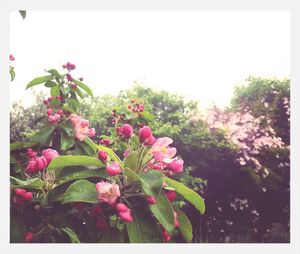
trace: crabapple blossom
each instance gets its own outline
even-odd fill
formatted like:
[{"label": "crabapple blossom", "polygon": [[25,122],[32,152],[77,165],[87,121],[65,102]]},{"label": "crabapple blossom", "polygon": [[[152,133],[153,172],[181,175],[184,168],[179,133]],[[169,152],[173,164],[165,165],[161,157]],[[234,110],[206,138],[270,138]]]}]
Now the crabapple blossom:
[{"label": "crabapple blossom", "polygon": [[173,190],[165,190],[165,192],[164,192],[166,196],[169,200],[171,202],[173,202],[176,198],[176,192]]},{"label": "crabapple blossom", "polygon": [[148,203],[152,205],[155,204],[156,204],[157,201],[156,200],[153,196],[148,196],[147,199]]},{"label": "crabapple blossom", "polygon": [[183,172],[183,167],[184,161],[182,159],[174,158],[171,162],[166,164],[167,168],[168,168],[177,173],[179,173]]},{"label": "crabapple blossom", "polygon": [[120,135],[126,138],[130,138],[133,134],[133,130],[132,126],[128,124],[124,124],[124,125],[120,127],[119,131]]},{"label": "crabapple blossom", "polygon": [[96,189],[98,194],[98,198],[100,202],[104,202],[109,204],[110,205],[114,204],[120,195],[119,185],[117,184],[112,184],[108,182],[102,181],[101,181],[96,184]]},{"label": "crabapple blossom", "polygon": [[101,150],[99,151],[98,152],[98,159],[105,163],[107,160],[108,155],[107,152]]},{"label": "crabapple blossom", "polygon": [[48,164],[55,158],[59,156],[59,153],[55,150],[48,148],[50,149],[47,149],[42,151],[42,155],[47,159],[48,163]]},{"label": "crabapple blossom", "polygon": [[172,157],[175,156],[176,152],[177,152],[176,148],[172,147],[171,149],[169,146],[174,141],[170,138],[166,137],[162,138],[158,138],[154,144],[152,146],[151,151],[155,159],[160,162],[168,163],[172,162]]}]

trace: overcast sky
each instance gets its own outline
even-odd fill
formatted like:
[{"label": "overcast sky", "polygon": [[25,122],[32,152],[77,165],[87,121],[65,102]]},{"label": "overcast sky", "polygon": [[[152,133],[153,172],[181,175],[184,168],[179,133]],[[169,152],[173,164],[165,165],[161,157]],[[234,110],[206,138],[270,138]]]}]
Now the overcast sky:
[{"label": "overcast sky", "polygon": [[136,81],[150,87],[163,89],[186,96],[187,98],[200,100],[200,104],[205,107],[214,103],[222,107],[228,105],[232,96],[234,86],[242,83],[249,75],[281,78],[290,76],[290,18],[288,12],[280,11],[28,11],[24,21],[18,12],[11,12],[10,23],[10,51],[17,59],[12,63],[16,71],[16,79],[11,84],[10,97],[12,101],[21,100],[25,106],[32,104],[32,91],[25,91],[26,84],[35,77],[44,75],[44,69],[57,68],[61,71],[61,65],[69,61],[76,64],[77,68],[74,72],[74,77],[83,77],[85,83],[91,87],[96,95],[109,93],[117,94],[119,90],[128,88]]}]

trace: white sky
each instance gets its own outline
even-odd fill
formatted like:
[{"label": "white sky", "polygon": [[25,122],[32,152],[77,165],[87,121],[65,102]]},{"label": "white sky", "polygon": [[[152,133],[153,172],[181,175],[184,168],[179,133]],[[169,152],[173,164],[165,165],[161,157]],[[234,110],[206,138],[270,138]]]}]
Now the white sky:
[{"label": "white sky", "polygon": [[73,77],[84,77],[84,82],[91,87],[96,95],[109,93],[117,94],[119,90],[128,88],[136,81],[141,82],[145,85],[155,88],[163,89],[183,95],[190,99],[198,99],[204,108],[214,102],[221,107],[229,104],[233,91],[234,86],[241,83],[250,75],[281,78],[290,76],[290,20],[289,13],[284,11],[28,11],[26,19],[22,20],[18,12],[12,12],[10,19],[10,51],[17,59],[12,63],[16,71],[16,79],[12,82],[10,94],[11,101],[21,100],[25,106],[32,104],[32,91],[25,91],[25,85],[35,77],[45,75],[44,69],[56,68],[62,70],[61,65],[69,61],[77,65]]}]

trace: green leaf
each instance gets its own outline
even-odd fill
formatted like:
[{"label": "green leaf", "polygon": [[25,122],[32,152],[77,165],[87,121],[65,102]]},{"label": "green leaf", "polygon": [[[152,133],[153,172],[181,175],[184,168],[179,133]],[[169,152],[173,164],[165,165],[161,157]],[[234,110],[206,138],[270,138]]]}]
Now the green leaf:
[{"label": "green leaf", "polygon": [[147,111],[143,111],[142,113],[141,111],[142,118],[146,120],[147,121],[152,122],[154,119],[154,117],[151,113]]},{"label": "green leaf", "polygon": [[95,143],[88,137],[86,137],[83,142],[88,146],[90,151],[92,152],[90,153],[96,155],[97,152],[97,148]]},{"label": "green leaf", "polygon": [[138,160],[137,155],[139,154],[135,151],[132,152],[125,158],[124,163],[124,167],[130,168],[131,170],[136,171],[137,169],[137,158]]},{"label": "green leaf", "polygon": [[93,96],[92,90],[86,85],[78,80],[74,79],[73,82],[74,83],[89,94],[91,96]]},{"label": "green leaf", "polygon": [[84,156],[76,155],[77,156],[71,155],[67,155],[65,156],[61,156],[57,157],[51,161],[47,168],[47,170],[52,170],[62,168],[69,166],[86,166],[103,167],[104,165],[102,162],[95,157]]},{"label": "green leaf", "polygon": [[129,140],[131,150],[135,151],[138,150],[139,141],[139,137],[137,135],[133,135]]},{"label": "green leaf", "polygon": [[42,189],[44,185],[44,182],[39,178],[33,178],[25,181],[23,180],[18,179],[12,176],[10,176],[11,182],[11,189],[19,188],[32,189]]},{"label": "green leaf", "polygon": [[64,104],[61,108],[66,111],[73,113],[75,113],[77,112],[73,110],[75,109],[70,108],[67,104]]},{"label": "green leaf", "polygon": [[163,174],[161,171],[155,170],[151,170],[146,173],[139,175],[141,180],[142,186],[143,189],[145,193],[151,196],[157,197],[161,191],[164,179]]},{"label": "green leaf", "polygon": [[70,136],[69,137],[65,131],[62,131],[61,134],[61,138],[60,142],[61,146],[61,150],[66,150],[70,148],[74,145],[75,142],[74,137]]},{"label": "green leaf", "polygon": [[10,219],[10,242],[13,243],[24,243],[25,233],[25,225],[24,221],[21,216],[17,216],[13,214],[11,214]]},{"label": "green leaf", "polygon": [[50,75],[48,76],[46,76],[38,77],[34,79],[30,82],[27,84],[26,89],[27,89],[36,85],[47,82],[48,81],[52,80],[52,76]]},{"label": "green leaf", "polygon": [[61,79],[61,75],[59,73],[56,69],[51,69],[47,71],[49,73],[55,77],[55,78],[60,79]]},{"label": "green leaf", "polygon": [[71,228],[67,227],[65,228],[61,228],[61,230],[65,232],[69,237],[72,243],[80,243],[80,241],[76,234]]},{"label": "green leaf", "polygon": [[129,239],[131,243],[158,243],[162,242],[161,239],[161,233],[157,223],[156,222],[149,212],[144,208],[140,207],[136,207],[132,206],[131,209],[133,216],[133,221],[130,223],[126,223],[126,228],[128,233]]},{"label": "green leaf", "polygon": [[41,145],[47,146],[50,142],[52,138],[52,135],[55,129],[55,125],[53,124],[49,125],[47,125],[41,128],[40,131],[36,132],[33,136],[30,137],[30,140],[37,143]]},{"label": "green leaf", "polygon": [[166,197],[162,191],[156,199],[156,204],[150,205],[150,209],[153,214],[155,217],[164,228],[170,233],[175,229],[174,224],[174,214],[172,205],[168,199]]},{"label": "green leaf", "polygon": [[110,228],[110,229],[103,231],[101,238],[99,242],[102,243],[123,243],[123,238],[122,233],[119,229],[115,228]]},{"label": "green leaf", "polygon": [[24,10],[19,10],[20,15],[22,16],[23,20],[26,18],[26,11]]},{"label": "green leaf", "polygon": [[107,178],[108,176],[105,170],[95,169],[85,169],[77,171],[76,171],[62,177],[58,178],[57,179],[55,187],[62,185],[70,181],[81,179],[89,178],[94,177],[103,178]]},{"label": "green leaf", "polygon": [[57,83],[54,82],[50,80],[51,81],[47,81],[44,85],[46,87],[53,87],[57,86]]},{"label": "green leaf", "polygon": [[96,185],[87,180],[77,180],[77,181],[73,183],[69,186],[65,192],[56,198],[57,201],[61,201],[63,204],[68,203],[76,202],[97,203],[99,202],[97,196]]},{"label": "green leaf", "polygon": [[175,207],[176,214],[177,212],[177,216],[179,223],[179,228],[184,238],[187,242],[191,242],[193,237],[192,225],[189,219],[188,218],[180,209],[176,208]]},{"label": "green leaf", "polygon": [[10,145],[10,151],[15,151],[15,150],[27,148],[32,147],[37,144],[35,143],[37,142],[15,142],[11,144]]},{"label": "green leaf", "polygon": [[83,97],[83,95],[81,91],[77,88],[75,88],[74,91],[81,97]]},{"label": "green leaf", "polygon": [[60,93],[59,85],[58,87],[57,85],[52,87],[50,92],[52,97],[55,97],[59,95]]},{"label": "green leaf", "polygon": [[73,110],[76,112],[78,110],[79,106],[79,102],[76,100],[72,98],[69,98],[67,101],[68,106]]},{"label": "green leaf", "polygon": [[165,181],[168,185],[169,186],[175,188],[176,192],[180,194],[183,198],[190,202],[201,214],[204,214],[205,210],[205,206],[204,199],[197,193],[193,190],[190,189],[181,183],[167,177],[165,177]]},{"label": "green leaf", "polygon": [[107,153],[113,161],[118,162],[123,168],[123,164],[120,158],[115,154],[113,150],[105,146],[101,145],[97,145],[95,144],[98,149],[107,152]]},{"label": "green leaf", "polygon": [[11,80],[9,81],[13,81],[15,78],[15,74],[14,67],[10,66],[10,72]]}]

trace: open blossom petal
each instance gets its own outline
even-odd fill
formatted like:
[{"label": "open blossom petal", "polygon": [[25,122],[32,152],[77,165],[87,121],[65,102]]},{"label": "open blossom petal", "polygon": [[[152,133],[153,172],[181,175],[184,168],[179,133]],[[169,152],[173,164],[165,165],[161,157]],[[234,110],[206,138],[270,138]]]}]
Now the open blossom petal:
[{"label": "open blossom petal", "polygon": [[98,198],[100,202],[104,202],[109,204],[111,205],[115,203],[118,197],[120,197],[120,193],[119,186],[118,184],[112,184],[108,182],[101,181],[96,184],[96,188],[98,193]]}]

